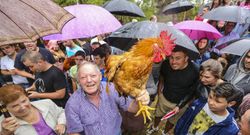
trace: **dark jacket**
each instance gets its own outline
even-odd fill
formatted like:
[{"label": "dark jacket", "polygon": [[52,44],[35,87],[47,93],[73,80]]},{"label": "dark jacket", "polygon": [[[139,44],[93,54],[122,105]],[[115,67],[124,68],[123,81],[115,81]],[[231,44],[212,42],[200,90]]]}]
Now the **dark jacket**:
[{"label": "dark jacket", "polygon": [[[197,99],[199,100],[195,100],[191,105],[185,112],[181,118],[179,119],[175,128],[174,133],[176,135],[187,135],[188,133],[189,128],[193,121],[196,115],[200,112],[207,102],[206,100],[202,99]],[[228,109],[229,113],[230,113],[228,117],[223,121],[219,123],[215,124],[208,129],[204,134],[205,135],[237,135],[237,134],[239,131],[239,129],[234,118],[234,113],[233,109],[229,108]]]},{"label": "dark jacket", "polygon": [[197,88],[195,94],[195,98],[197,99],[202,98],[207,99],[211,89],[210,87],[203,85],[200,81],[197,86]]}]

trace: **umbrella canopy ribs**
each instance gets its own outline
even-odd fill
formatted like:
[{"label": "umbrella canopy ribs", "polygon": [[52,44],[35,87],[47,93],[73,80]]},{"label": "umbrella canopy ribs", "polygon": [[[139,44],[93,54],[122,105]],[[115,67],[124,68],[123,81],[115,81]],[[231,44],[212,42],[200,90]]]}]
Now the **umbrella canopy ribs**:
[{"label": "umbrella canopy ribs", "polygon": [[0,38],[0,45],[10,44],[24,42],[28,42],[33,41],[43,36],[55,33],[59,33],[66,22],[67,23],[71,19],[75,17],[55,3],[50,0],[21,0],[23,1],[17,0],[0,0]]}]

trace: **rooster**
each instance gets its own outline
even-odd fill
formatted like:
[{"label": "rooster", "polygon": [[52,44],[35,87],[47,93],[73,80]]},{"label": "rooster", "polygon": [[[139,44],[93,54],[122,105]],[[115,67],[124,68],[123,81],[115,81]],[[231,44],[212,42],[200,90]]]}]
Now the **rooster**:
[{"label": "rooster", "polygon": [[[120,95],[125,96],[129,95],[133,97],[137,97],[141,91],[146,89],[147,81],[151,72],[153,63],[155,62],[159,62],[163,60],[170,55],[175,46],[174,41],[175,40],[171,40],[171,35],[168,35],[167,31],[163,31],[160,33],[160,37],[156,38],[149,38],[141,40],[128,51],[121,55],[112,55],[107,59],[106,64],[106,70],[105,74],[108,79],[108,82],[113,82],[115,86]],[[155,109],[142,105],[139,101],[139,110],[135,116],[142,114],[144,118],[144,124],[147,118],[151,120],[151,115],[148,110],[153,110]]]}]

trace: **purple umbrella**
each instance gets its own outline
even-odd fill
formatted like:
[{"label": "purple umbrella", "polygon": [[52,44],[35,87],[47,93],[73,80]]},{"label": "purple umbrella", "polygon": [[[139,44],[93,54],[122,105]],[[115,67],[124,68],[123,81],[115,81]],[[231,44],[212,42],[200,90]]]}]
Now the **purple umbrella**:
[{"label": "purple umbrella", "polygon": [[121,27],[121,25],[119,21],[109,12],[103,8],[95,5],[87,5],[81,4],[83,5],[77,5],[69,6],[65,7],[65,9],[76,17],[70,21],[64,26],[62,30],[62,34],[55,34],[47,36],[46,36],[42,39],[46,40],[63,40],[81,38],[87,38],[95,36],[101,34],[112,32]]},{"label": "purple umbrella", "polygon": [[223,37],[222,36],[218,30],[211,25],[207,23],[200,21],[185,21],[178,23],[173,26],[182,31],[189,37],[193,40],[198,40],[204,37],[205,37],[212,40],[217,39],[221,37]]}]

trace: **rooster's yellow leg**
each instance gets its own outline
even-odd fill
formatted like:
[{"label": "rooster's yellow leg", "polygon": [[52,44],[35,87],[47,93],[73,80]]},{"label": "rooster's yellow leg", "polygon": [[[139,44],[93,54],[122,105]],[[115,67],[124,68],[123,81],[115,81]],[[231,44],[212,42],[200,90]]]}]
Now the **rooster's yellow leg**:
[{"label": "rooster's yellow leg", "polygon": [[139,108],[139,109],[135,116],[137,116],[141,114],[143,115],[144,120],[144,124],[146,123],[147,117],[149,120],[153,120],[151,118],[151,115],[149,111],[152,111],[156,109],[154,108],[152,108],[148,106],[144,105],[141,105],[143,104],[139,101],[138,100]]}]

